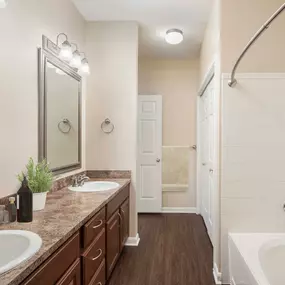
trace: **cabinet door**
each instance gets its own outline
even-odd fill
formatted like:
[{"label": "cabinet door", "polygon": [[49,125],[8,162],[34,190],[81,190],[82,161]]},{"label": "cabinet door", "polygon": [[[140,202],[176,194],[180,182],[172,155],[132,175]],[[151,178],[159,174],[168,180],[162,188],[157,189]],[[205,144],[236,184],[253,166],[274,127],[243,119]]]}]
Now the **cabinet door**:
[{"label": "cabinet door", "polygon": [[121,246],[121,250],[123,249],[126,242],[129,236],[129,199],[128,199],[121,205],[120,210],[121,223],[120,226],[120,236]]},{"label": "cabinet door", "polygon": [[119,211],[118,209],[108,221],[107,224],[107,277],[109,278],[116,263],[119,257],[120,251],[120,243],[121,245],[120,238],[120,224],[119,215]]},{"label": "cabinet door", "polygon": [[80,285],[81,283],[81,278],[80,263],[80,259],[77,259],[74,263],[69,269],[56,284],[57,285]]}]

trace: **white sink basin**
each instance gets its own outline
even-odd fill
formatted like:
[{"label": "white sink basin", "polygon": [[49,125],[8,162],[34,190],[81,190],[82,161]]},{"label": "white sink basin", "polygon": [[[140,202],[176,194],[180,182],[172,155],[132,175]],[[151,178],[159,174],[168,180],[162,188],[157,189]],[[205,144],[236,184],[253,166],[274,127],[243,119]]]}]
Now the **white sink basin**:
[{"label": "white sink basin", "polygon": [[93,181],[89,182],[86,182],[83,186],[75,187],[70,186],[68,189],[72,191],[81,192],[95,192],[111,190],[119,187],[119,184],[115,182],[101,181]]},{"label": "white sink basin", "polygon": [[32,232],[27,231],[15,230],[2,230],[0,233],[0,274],[1,274],[12,269],[21,263],[25,261],[34,255],[40,248],[42,244],[42,239],[36,234]]}]

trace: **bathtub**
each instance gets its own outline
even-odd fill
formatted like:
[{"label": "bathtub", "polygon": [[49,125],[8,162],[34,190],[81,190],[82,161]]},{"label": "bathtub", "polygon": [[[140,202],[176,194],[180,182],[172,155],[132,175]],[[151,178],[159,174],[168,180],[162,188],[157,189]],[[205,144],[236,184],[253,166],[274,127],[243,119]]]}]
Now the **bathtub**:
[{"label": "bathtub", "polygon": [[285,285],[285,234],[249,233],[248,234],[242,233],[231,233],[229,236],[229,261],[231,285]]}]

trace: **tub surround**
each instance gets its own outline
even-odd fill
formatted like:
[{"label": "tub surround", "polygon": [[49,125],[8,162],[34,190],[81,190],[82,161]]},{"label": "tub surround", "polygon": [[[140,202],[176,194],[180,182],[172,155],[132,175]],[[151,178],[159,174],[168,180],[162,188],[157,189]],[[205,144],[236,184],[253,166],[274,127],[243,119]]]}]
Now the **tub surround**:
[{"label": "tub surround", "polygon": [[[121,186],[117,189],[111,190],[105,192],[91,193],[78,193],[70,191],[65,186],[63,189],[49,193],[45,209],[42,211],[34,213],[33,222],[27,224],[13,223],[0,226],[0,230],[17,230],[25,230],[37,233],[42,239],[43,243],[41,248],[38,253],[34,255],[31,259],[12,270],[0,276],[0,285],[17,285],[22,281],[58,249],[62,245],[92,217],[123,189],[130,183],[130,179],[115,179],[107,178],[111,181],[116,182]],[[96,179],[95,177],[94,181],[103,179],[104,178]]]}]

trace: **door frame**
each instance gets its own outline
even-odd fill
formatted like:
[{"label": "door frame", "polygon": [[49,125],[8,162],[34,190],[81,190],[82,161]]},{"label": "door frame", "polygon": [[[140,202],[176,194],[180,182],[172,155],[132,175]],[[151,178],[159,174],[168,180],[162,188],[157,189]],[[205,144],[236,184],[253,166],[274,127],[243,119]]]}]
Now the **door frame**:
[{"label": "door frame", "polygon": [[[197,150],[199,147],[199,108],[200,98],[204,93],[207,87],[212,80],[215,80],[214,84],[215,96],[214,104],[215,120],[214,122],[215,126],[215,133],[214,137],[215,143],[214,147],[215,147],[216,154],[213,165],[214,173],[214,185],[216,192],[213,198],[214,202],[213,209],[214,207],[213,218],[213,231],[212,235],[213,239],[213,274],[216,284],[221,284],[222,275],[219,271],[221,262],[221,256],[220,245],[221,241],[220,226],[220,211],[220,196],[221,170],[221,154],[220,150],[221,138],[221,127],[220,123],[221,113],[221,94],[220,96],[221,88],[221,79],[219,73],[219,66],[216,66],[216,62],[219,62],[219,58],[216,58],[210,67],[201,86],[198,93],[197,108],[197,133],[196,131],[197,139]],[[201,162],[198,151],[197,152],[197,170],[196,181],[197,189],[196,196],[197,210],[197,214],[201,214],[200,206],[202,197],[201,196],[201,191],[199,185],[199,166]]]},{"label": "door frame", "polygon": [[[162,156],[163,136],[163,96],[158,94],[138,94],[138,96],[155,96],[160,98],[161,106],[161,122],[160,126],[161,132],[161,156],[160,160],[161,168],[161,174],[160,172],[161,178],[161,197],[160,201],[161,201],[160,211],[154,213],[162,213],[163,203],[162,198],[163,200],[162,191]],[[140,195],[140,186],[138,182],[140,181],[140,170],[139,172],[140,167],[140,163],[138,159],[136,161],[136,208],[137,210],[139,205]],[[136,153],[137,159],[139,156],[139,115],[138,111],[139,105],[139,101],[138,99],[137,108],[137,134],[136,149]],[[139,214],[138,210],[137,211]]]}]

